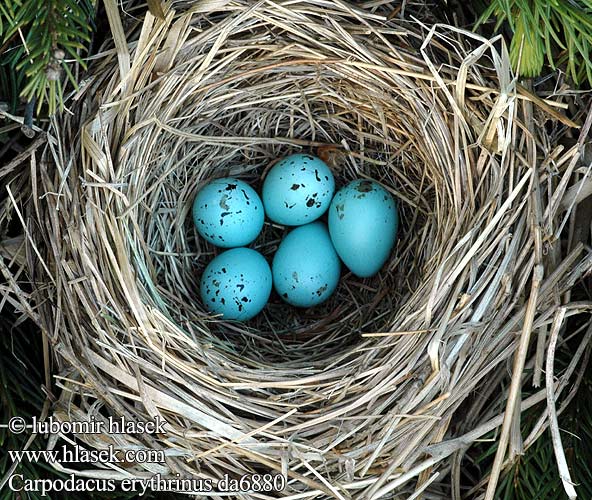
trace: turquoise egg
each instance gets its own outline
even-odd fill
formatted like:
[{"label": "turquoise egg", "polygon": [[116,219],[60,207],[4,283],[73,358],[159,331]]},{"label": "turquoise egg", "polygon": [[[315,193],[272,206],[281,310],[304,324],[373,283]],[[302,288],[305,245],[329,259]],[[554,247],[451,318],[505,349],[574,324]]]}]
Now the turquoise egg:
[{"label": "turquoise egg", "polygon": [[220,178],[212,181],[203,186],[197,194],[193,204],[193,219],[198,232],[204,239],[217,246],[225,248],[239,247],[247,245],[256,239],[263,227],[265,215],[263,205],[259,196],[253,188],[243,181],[232,178]]},{"label": "turquoise egg", "polygon": [[326,212],[330,204],[335,188],[334,176],[328,166],[321,159],[305,154],[294,154],[283,159],[272,167],[265,178],[262,190],[262,198],[267,216],[276,223],[292,226],[300,225],[313,222]]},{"label": "turquoise egg", "polygon": [[398,222],[397,205],[392,195],[377,182],[366,180],[355,180],[338,191],[333,199],[329,210],[328,225],[331,238],[334,246],[339,256],[347,267],[356,275],[360,277],[369,277],[375,275],[388,259],[396,240]]},{"label": "turquoise egg", "polygon": [[272,271],[274,287],[283,300],[295,306],[302,307],[309,307],[320,304],[330,297],[335,290],[339,281],[341,264],[330,238],[326,225],[319,221],[293,229],[281,242],[274,257],[272,264]]},{"label": "turquoise egg", "polygon": [[222,315],[223,319],[246,321],[257,315],[265,306],[269,298],[272,287],[272,276],[270,266],[262,255],[257,251],[247,248],[235,248],[223,252],[212,260],[205,269],[201,281],[201,296],[203,305],[210,313]]}]

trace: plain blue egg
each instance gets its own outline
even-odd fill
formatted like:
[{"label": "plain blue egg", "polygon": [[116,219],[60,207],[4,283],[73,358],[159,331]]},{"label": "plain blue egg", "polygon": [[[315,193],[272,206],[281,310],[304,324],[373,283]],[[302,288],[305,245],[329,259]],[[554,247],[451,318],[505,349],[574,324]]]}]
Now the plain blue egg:
[{"label": "plain blue egg", "polygon": [[285,225],[294,226],[313,222],[326,212],[330,204],[335,188],[334,176],[328,166],[321,159],[305,154],[294,154],[283,159],[272,167],[265,178],[262,190],[262,198],[267,216],[273,221]]},{"label": "plain blue egg", "polygon": [[214,245],[225,248],[239,247],[247,245],[256,239],[263,227],[265,215],[263,205],[259,196],[253,188],[243,181],[232,178],[220,178],[212,181],[201,188],[197,194],[193,204],[193,219],[198,232],[201,236]]},{"label": "plain blue egg", "polygon": [[283,300],[295,306],[302,307],[310,307],[321,303],[328,299],[335,290],[339,281],[341,264],[330,238],[326,225],[319,221],[293,229],[281,242],[273,259],[272,270],[274,287]]},{"label": "plain blue egg", "polygon": [[389,256],[396,240],[398,225],[397,205],[392,195],[377,182],[366,180],[355,180],[344,187],[337,192],[330,206],[328,220],[329,231],[334,246],[338,254],[346,266],[356,275],[360,277],[369,277],[375,275],[385,263]]},{"label": "plain blue egg", "polygon": [[272,276],[270,266],[262,255],[257,251],[247,248],[235,248],[223,252],[212,260],[205,269],[201,281],[201,294],[202,302],[208,311],[216,315],[221,314],[224,319],[245,321],[254,317],[263,309],[269,298],[272,287]]}]

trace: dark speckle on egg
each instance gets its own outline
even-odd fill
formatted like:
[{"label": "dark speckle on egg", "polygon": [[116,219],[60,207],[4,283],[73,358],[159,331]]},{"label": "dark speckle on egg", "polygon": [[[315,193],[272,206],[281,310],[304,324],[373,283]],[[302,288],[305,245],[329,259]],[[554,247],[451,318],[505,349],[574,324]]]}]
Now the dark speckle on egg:
[{"label": "dark speckle on egg", "polygon": [[230,210],[230,208],[228,204],[226,203],[229,197],[228,195],[223,195],[220,200],[219,204],[222,209],[225,210]]},{"label": "dark speckle on egg", "polygon": [[224,189],[227,191],[232,191],[236,189],[238,184],[228,183],[226,188]]},{"label": "dark speckle on egg", "polygon": [[300,187],[300,185],[296,183],[295,183],[291,186],[291,190],[295,190],[294,191],[299,189]]},{"label": "dark speckle on egg", "polygon": [[311,207],[315,204],[315,202],[313,198],[309,198],[306,203],[306,206],[310,208]]},{"label": "dark speckle on egg", "polygon": [[372,183],[369,181],[364,180],[360,182],[356,188],[359,192],[364,193],[366,193],[372,191],[373,189]]}]

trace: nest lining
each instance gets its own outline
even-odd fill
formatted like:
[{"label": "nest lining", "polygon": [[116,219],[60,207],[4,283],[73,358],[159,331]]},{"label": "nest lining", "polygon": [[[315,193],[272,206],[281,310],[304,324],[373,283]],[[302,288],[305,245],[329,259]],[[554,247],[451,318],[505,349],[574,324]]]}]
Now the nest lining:
[{"label": "nest lining", "polygon": [[[205,265],[217,251],[197,238],[187,213],[197,189],[208,179],[229,175],[238,176],[260,189],[261,176],[272,161],[294,151],[310,151],[310,147],[285,144],[277,136],[270,138],[278,144],[270,145],[265,137],[243,146],[231,143],[222,145],[188,144],[185,136],[179,137],[156,130],[152,131],[165,146],[159,148],[158,158],[141,165],[132,183],[136,192],[143,193],[156,186],[144,201],[150,209],[137,211],[137,221],[141,234],[147,234],[147,245],[151,252],[143,259],[154,271],[148,279],[164,290],[153,298],[156,305],[162,302],[175,322],[194,334],[196,340],[204,335],[192,324],[207,325],[208,330],[228,331],[227,341],[248,354],[257,355],[262,362],[281,364],[287,360],[306,357],[306,363],[327,357],[327,348],[335,352],[347,346],[348,338],[364,331],[381,331],[388,327],[400,299],[414,284],[406,277],[419,275],[414,270],[421,264],[408,241],[418,240],[411,231],[409,238],[401,238],[401,251],[376,279],[360,281],[347,272],[336,294],[321,307],[305,310],[290,307],[274,296],[262,315],[247,325],[209,320],[199,306],[198,279]],[[414,177],[413,167],[405,169],[405,162],[420,164],[411,153],[390,153],[391,146],[401,150],[400,141],[384,148],[379,136],[372,137],[371,126],[360,113],[320,102],[304,88],[293,100],[279,99],[261,110],[248,105],[248,118],[239,119],[223,109],[217,116],[215,124],[210,117],[203,119],[203,127],[197,126],[200,107],[189,102],[186,106],[197,111],[178,125],[186,132],[199,136],[210,130],[222,129],[232,137],[248,136],[259,122],[262,130],[278,131],[284,138],[297,137],[301,143],[323,144],[315,149],[322,154],[326,151],[341,186],[356,177],[368,176],[396,189],[398,170]],[[357,123],[364,132],[364,154],[373,159],[374,165],[348,156],[343,150],[342,143],[359,151],[358,140],[347,127],[330,121],[337,115],[347,122]],[[260,251],[270,260],[286,229],[269,223],[262,235],[252,246]],[[413,211],[400,202],[402,218],[413,217]],[[313,130],[308,116],[318,117]],[[418,225],[427,218],[420,214],[415,217]],[[293,74],[278,75],[282,81],[289,80]],[[237,100],[243,104],[245,99],[238,94]],[[187,249],[197,249],[192,256]],[[251,89],[247,81],[246,93]]]},{"label": "nest lining", "polygon": [[[299,2],[254,4],[233,0],[222,13],[169,12],[166,22],[147,16],[131,52],[131,68],[123,70],[127,46],[116,39],[116,48],[91,70],[97,78],[77,95],[73,115],[56,124],[55,170],[41,175],[37,192],[46,193],[35,209],[46,223],[37,230],[38,241],[50,241],[45,257],[55,275],[55,284],[36,291],[46,298],[43,320],[67,377],[57,413],[63,418],[101,418],[101,411],[141,419],[160,415],[170,423],[167,436],[81,436],[92,447],[145,445],[169,452],[167,464],[130,464],[124,473],[140,477],[156,471],[211,477],[268,470],[287,472],[290,492],[317,492],[328,497],[367,497],[402,487],[424,470],[427,445],[443,440],[459,407],[477,408],[468,425],[476,425],[498,413],[501,407],[474,403],[471,395],[503,377],[526,313],[526,289],[541,251],[532,224],[552,235],[565,215],[554,200],[563,198],[566,186],[532,174],[540,143],[520,118],[527,111],[543,123],[548,116],[534,108],[527,95],[518,96],[504,47],[485,43],[471,53],[447,32],[396,24],[340,3]],[[320,154],[334,170],[338,186],[358,177],[376,178],[398,198],[402,227],[394,256],[376,278],[364,280],[344,275],[335,295],[322,306],[303,312],[273,298],[264,313],[245,325],[209,319],[199,305],[198,276],[216,250],[198,238],[189,218],[191,203],[201,182],[232,174],[258,187],[271,161],[298,150]],[[540,328],[552,323],[557,295],[568,291],[591,262],[580,246],[562,260],[540,289],[535,325]],[[268,223],[254,246],[269,258],[286,229]],[[556,161],[554,168],[569,179],[568,161]],[[541,207],[533,207],[532,192],[536,186]],[[85,471],[121,477],[122,471]],[[442,456],[429,465],[445,469]],[[460,423],[454,433],[469,430]]]}]

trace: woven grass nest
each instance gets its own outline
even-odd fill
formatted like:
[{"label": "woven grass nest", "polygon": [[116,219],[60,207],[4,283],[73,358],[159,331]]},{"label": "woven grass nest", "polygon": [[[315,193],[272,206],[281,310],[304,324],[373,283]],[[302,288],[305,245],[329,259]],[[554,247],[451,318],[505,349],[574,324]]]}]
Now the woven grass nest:
[{"label": "woven grass nest", "polygon": [[[576,125],[562,116],[561,102],[536,98],[511,77],[505,45],[448,27],[405,24],[336,1],[252,2],[236,0],[220,3],[176,3],[163,20],[148,15],[125,31],[113,2],[106,2],[114,41],[100,53],[64,115],[52,124],[49,143],[34,179],[29,214],[36,220],[28,243],[39,319],[55,350],[61,392],[53,416],[73,422],[110,415],[143,421],[159,417],[168,422],[166,435],[78,435],[89,447],[164,449],[167,463],[129,463],[78,470],[89,477],[148,478],[156,473],[207,478],[269,472],[286,474],[288,484],[282,493],[237,493],[237,498],[287,497],[300,498],[384,498],[424,491],[447,498],[459,495],[460,458],[472,442],[500,425],[508,395],[509,365],[525,334],[548,334],[559,309],[566,319],[588,308],[562,300],[591,266],[591,255],[581,243],[559,244],[579,200],[580,147],[556,148],[548,133]],[[402,224],[393,257],[376,277],[364,280],[346,273],[332,299],[310,310],[295,309],[273,296],[262,314],[244,324],[209,317],[199,302],[199,275],[217,250],[197,237],[189,212],[198,188],[211,178],[233,175],[259,187],[273,160],[297,151],[320,155],[334,171],[338,187],[360,176],[380,181],[398,199]],[[254,247],[270,258],[287,229],[268,223]],[[583,347],[568,368],[557,375],[559,395],[581,364]],[[541,374],[540,359],[530,350],[522,384],[532,386],[532,372]],[[545,390],[515,404],[523,410],[545,400]]]}]

